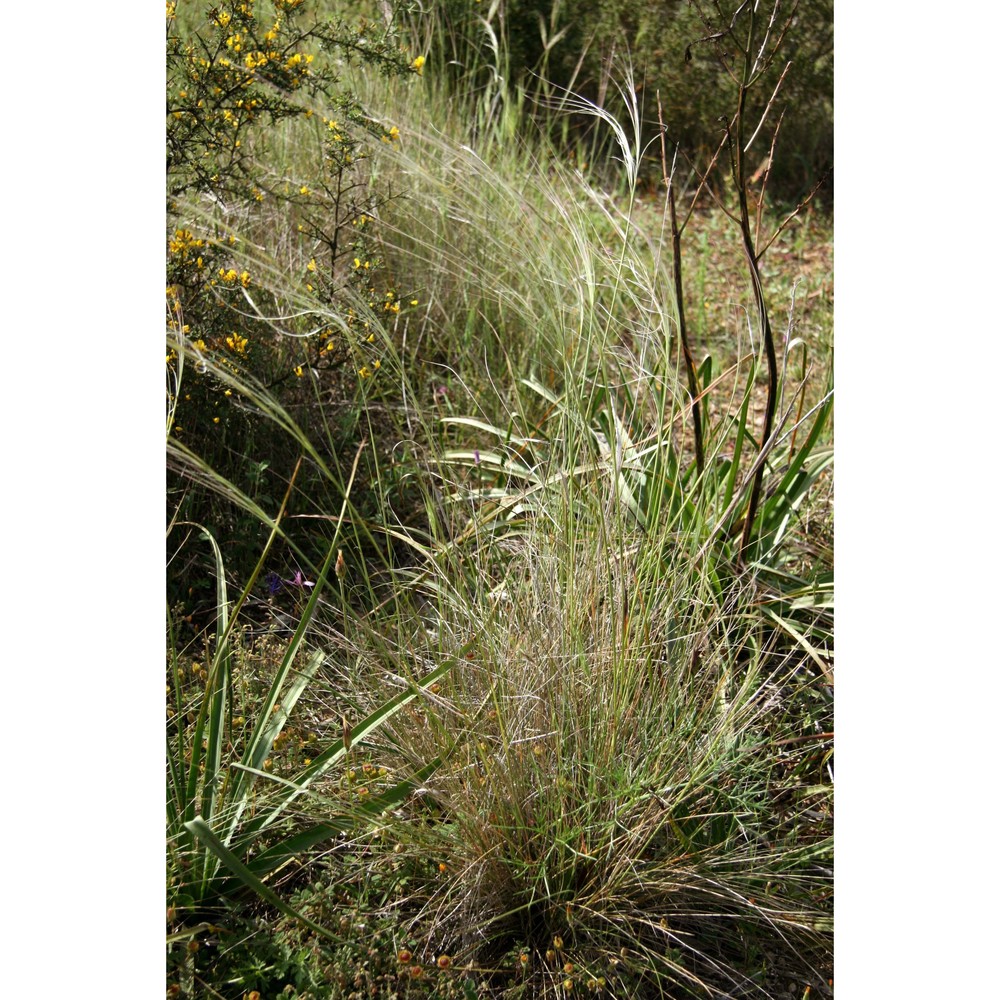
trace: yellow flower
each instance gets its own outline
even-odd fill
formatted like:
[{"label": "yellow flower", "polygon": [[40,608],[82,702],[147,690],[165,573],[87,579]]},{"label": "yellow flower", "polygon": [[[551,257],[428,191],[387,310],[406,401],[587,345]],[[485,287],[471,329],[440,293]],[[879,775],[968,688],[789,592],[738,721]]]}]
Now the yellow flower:
[{"label": "yellow flower", "polygon": [[299,193],[304,196],[310,195],[310,189],[304,185],[299,189]]},{"label": "yellow flower", "polygon": [[413,69],[417,71],[418,75],[422,75],[423,67],[426,61],[425,57],[421,55],[417,57],[412,61],[411,66]]},{"label": "yellow flower", "polygon": [[359,376],[363,379],[370,378],[372,374],[371,370],[366,366],[362,366],[358,371]]},{"label": "yellow flower", "polygon": [[316,263],[315,258],[311,258],[305,269],[311,272],[316,272]]},{"label": "yellow flower", "polygon": [[303,373],[303,367],[299,364],[294,370],[295,375],[298,377],[302,377]]}]

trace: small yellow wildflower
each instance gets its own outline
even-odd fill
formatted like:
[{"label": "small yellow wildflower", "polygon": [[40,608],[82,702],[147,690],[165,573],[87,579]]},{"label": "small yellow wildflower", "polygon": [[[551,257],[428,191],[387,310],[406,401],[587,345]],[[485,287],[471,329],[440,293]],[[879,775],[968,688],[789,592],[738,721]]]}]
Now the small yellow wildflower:
[{"label": "small yellow wildflower", "polygon": [[372,374],[371,370],[366,366],[362,366],[358,371],[359,376],[363,379],[370,378]]},{"label": "small yellow wildflower", "polygon": [[303,377],[303,366],[299,365],[294,370],[295,375],[298,377]]},{"label": "small yellow wildflower", "polygon": [[306,267],[309,272],[315,272],[317,268],[316,262],[315,258],[311,258]]},{"label": "small yellow wildflower", "polygon": [[416,57],[411,63],[411,67],[420,75],[422,75],[424,65],[426,61],[425,57],[421,55]]},{"label": "small yellow wildflower", "polygon": [[311,193],[309,188],[303,184],[299,190],[300,195],[307,196]]}]

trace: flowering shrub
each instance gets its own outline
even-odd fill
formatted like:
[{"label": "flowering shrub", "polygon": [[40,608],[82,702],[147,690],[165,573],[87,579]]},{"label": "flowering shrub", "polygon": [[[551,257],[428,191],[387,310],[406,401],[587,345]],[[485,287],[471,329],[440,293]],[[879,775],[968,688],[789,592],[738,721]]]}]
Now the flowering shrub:
[{"label": "flowering shrub", "polygon": [[[169,222],[167,275],[168,325],[198,350],[219,351],[227,364],[249,361],[251,346],[258,349],[253,374],[269,384],[281,374],[267,367],[254,334],[267,335],[243,314],[235,331],[232,305],[241,303],[240,291],[252,287],[251,271],[234,261],[235,236],[216,238],[194,233],[189,221],[177,219],[178,199],[188,192],[206,193],[227,217],[240,212],[248,219],[263,218],[264,202],[283,203],[300,218],[296,231],[308,245],[303,286],[322,305],[335,308],[339,289],[349,282],[369,296],[369,307],[399,312],[396,289],[382,289],[386,302],[376,302],[372,275],[381,265],[369,234],[377,206],[355,173],[371,139],[391,143],[399,140],[399,126],[387,126],[368,117],[353,96],[341,91],[330,60],[316,57],[332,52],[373,65],[385,74],[422,73],[423,57],[412,58],[395,44],[391,31],[364,22],[353,28],[342,22],[305,22],[306,0],[273,0],[265,17],[252,0],[228,0],[185,31],[180,29],[177,3],[167,3],[167,185]],[[336,117],[322,117],[323,172],[313,186],[268,177],[261,163],[271,131],[284,119],[311,119],[316,101],[335,110]],[[343,363],[355,353],[335,340],[331,329],[320,329],[305,341],[305,358],[285,367],[300,378],[306,369]],[[258,288],[258,306],[267,307],[267,290]],[[360,364],[359,374],[377,369],[374,361]],[[345,325],[352,326],[356,317],[348,312]]]},{"label": "flowering shrub", "polygon": [[[287,474],[266,436],[274,431],[234,391],[233,380],[250,380],[273,392],[285,406],[306,399],[304,376],[342,368],[363,384],[383,367],[371,322],[346,302],[345,289],[373,312],[397,313],[405,299],[385,277],[374,229],[380,204],[360,168],[382,145],[400,142],[400,127],[373,120],[341,84],[337,67],[357,60],[387,75],[422,74],[423,61],[400,48],[391,28],[380,22],[323,21],[310,11],[308,0],[225,0],[209,10],[190,0],[166,4],[167,92],[166,129],[166,286],[168,435],[257,501],[274,500],[261,491],[261,463],[249,460],[253,447],[266,449],[273,473]],[[257,549],[260,525],[238,524],[211,499],[189,490],[190,483],[171,477],[172,512],[241,539],[249,551]],[[313,140],[321,155],[306,177],[284,176],[273,169],[272,140],[290,129]],[[302,270],[277,277],[259,262],[275,258],[276,240],[296,246]],[[316,304],[316,311],[284,308],[288,282]],[[281,337],[272,318],[290,312],[297,314],[281,328],[295,337]],[[329,326],[331,314],[342,321]]]},{"label": "flowering shrub", "polygon": [[347,60],[358,59],[390,75],[419,70],[386,28],[364,23],[352,28],[342,21],[325,23],[305,20],[306,0],[270,0],[270,13],[262,14],[254,0],[224,0],[190,30],[181,30],[176,2],[167,3],[167,154],[168,194],[174,197],[190,189],[261,199],[265,189],[259,185],[258,168],[262,140],[268,128],[287,118],[312,118],[313,110],[308,102],[320,100],[338,109],[347,125],[337,128],[341,163],[351,164],[361,141],[354,133],[361,130],[376,138],[391,137],[392,130],[369,118],[354,98],[339,88],[339,80],[330,60],[317,60],[317,54],[335,52]]}]

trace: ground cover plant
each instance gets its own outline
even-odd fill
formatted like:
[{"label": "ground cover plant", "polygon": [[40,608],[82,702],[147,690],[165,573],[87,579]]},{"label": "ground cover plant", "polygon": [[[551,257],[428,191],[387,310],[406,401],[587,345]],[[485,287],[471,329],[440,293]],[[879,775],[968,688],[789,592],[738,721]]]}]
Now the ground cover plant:
[{"label": "ground cover plant", "polygon": [[[704,156],[672,140],[670,94],[649,94],[626,61],[608,65],[604,102],[540,83],[534,92],[515,84],[504,3],[478,4],[470,46],[448,72],[431,73],[440,38],[455,46],[453,6],[375,4],[364,19],[339,17],[336,4],[168,4],[168,324],[167,991],[170,996],[798,997],[831,993],[833,589],[830,223],[805,203],[775,208],[749,165],[781,156],[772,69],[795,26],[795,8],[748,3],[694,12],[711,28],[690,41],[717,50],[734,111]],[[572,139],[583,133],[600,162],[584,168]],[[542,27],[543,48],[559,35],[556,16]]]}]

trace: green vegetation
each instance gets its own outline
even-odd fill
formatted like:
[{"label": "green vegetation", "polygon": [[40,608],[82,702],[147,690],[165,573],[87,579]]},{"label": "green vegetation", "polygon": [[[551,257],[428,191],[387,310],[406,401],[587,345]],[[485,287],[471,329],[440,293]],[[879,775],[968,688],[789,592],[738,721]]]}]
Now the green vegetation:
[{"label": "green vegetation", "polygon": [[[672,143],[671,102],[639,86],[628,61],[608,61],[597,92],[558,90],[559,70],[528,85],[513,67],[553,68],[564,39],[558,3],[533,20],[523,4],[373,5],[366,20],[337,18],[335,3],[243,1],[214,8],[168,4],[168,330],[167,995],[195,997],[539,997],[822,996],[831,993],[833,669],[831,223],[810,204],[773,210],[760,160],[780,163],[776,106],[760,128],[749,108],[768,105],[786,33],[783,10],[727,10],[718,41],[739,73],[728,85],[729,135],[718,149]],[[587,4],[583,27],[618,14],[619,4]]]}]

